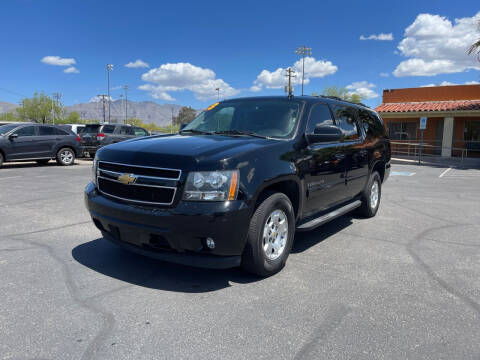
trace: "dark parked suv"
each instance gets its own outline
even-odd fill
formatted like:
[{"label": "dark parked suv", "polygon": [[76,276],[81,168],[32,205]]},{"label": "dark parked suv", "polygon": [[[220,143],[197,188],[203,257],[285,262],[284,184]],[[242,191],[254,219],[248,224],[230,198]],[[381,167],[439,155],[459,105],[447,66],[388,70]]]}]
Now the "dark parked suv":
[{"label": "dark parked suv", "polygon": [[148,131],[142,128],[123,124],[87,124],[84,128],[80,129],[79,134],[82,140],[82,144],[86,153],[88,153],[93,158],[97,150],[102,147],[111,144],[138,137],[148,136],[150,135]]},{"label": "dark parked suv", "polygon": [[6,125],[0,126],[0,166],[7,161],[35,161],[40,164],[46,164],[50,159],[55,159],[59,165],[72,165],[76,157],[82,156],[83,152],[80,142],[80,138],[71,131],[52,125],[29,123],[13,123]]},{"label": "dark parked suv", "polygon": [[264,276],[272,275],[283,268],[291,249],[296,231],[310,230],[352,210],[365,217],[374,217],[379,207],[382,184],[390,174],[390,145],[380,115],[366,107],[330,97],[261,97],[226,100],[208,107],[177,135],[133,140],[105,147],[98,152],[93,167],[93,180],[85,189],[85,200],[93,221],[105,238],[129,250],[156,258],[190,265],[221,268],[241,266],[248,271]]}]

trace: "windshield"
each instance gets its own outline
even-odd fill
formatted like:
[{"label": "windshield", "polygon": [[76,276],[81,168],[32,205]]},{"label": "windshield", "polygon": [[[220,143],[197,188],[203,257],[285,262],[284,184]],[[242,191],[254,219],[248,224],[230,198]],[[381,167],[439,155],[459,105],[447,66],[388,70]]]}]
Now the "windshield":
[{"label": "windshield", "polygon": [[294,131],[297,123],[300,110],[300,102],[286,98],[285,100],[277,99],[241,100],[223,102],[213,106],[201,113],[189,124],[181,131],[187,133],[191,132],[206,133],[224,132],[231,135],[239,135],[242,133],[249,133],[266,137],[283,138],[289,138]]},{"label": "windshield", "polygon": [[4,125],[0,126],[0,135],[3,135],[14,129],[20,125],[18,124],[7,124],[9,125]]},{"label": "windshield", "polygon": [[95,134],[99,132],[101,125],[86,125],[86,126],[80,129],[79,132],[80,133],[95,133]]}]

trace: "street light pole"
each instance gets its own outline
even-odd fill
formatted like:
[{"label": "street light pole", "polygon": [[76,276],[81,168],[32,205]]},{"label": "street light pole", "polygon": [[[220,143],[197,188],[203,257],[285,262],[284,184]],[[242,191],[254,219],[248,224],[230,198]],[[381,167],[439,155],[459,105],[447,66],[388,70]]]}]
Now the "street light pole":
[{"label": "street light pole", "polygon": [[219,102],[220,97],[219,96],[220,88],[218,87],[216,88],[217,94],[217,99]]},{"label": "street light pole", "polygon": [[125,93],[125,124],[127,123],[128,115],[128,98],[127,94],[129,89],[129,85],[125,85],[124,87]]},{"label": "street light pole", "polygon": [[112,72],[113,68],[113,64],[108,64],[106,65],[107,75],[108,93],[108,121],[110,124],[110,105],[111,101],[110,92],[110,79],[109,75],[111,70]]},{"label": "street light pole", "polygon": [[298,55],[302,55],[302,97],[304,94],[304,72],[305,60],[305,56],[311,56],[311,51],[312,49],[305,46],[301,47],[298,47],[295,52]]}]

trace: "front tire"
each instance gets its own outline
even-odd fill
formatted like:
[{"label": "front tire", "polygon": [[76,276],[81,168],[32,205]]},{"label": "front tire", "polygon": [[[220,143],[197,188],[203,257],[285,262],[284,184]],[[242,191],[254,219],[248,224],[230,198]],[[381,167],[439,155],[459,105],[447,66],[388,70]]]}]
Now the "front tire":
[{"label": "front tire", "polygon": [[379,173],[375,171],[370,176],[369,180],[363,193],[361,198],[362,204],[357,211],[358,214],[366,218],[370,218],[375,216],[378,210],[380,204],[381,194],[381,179]]},{"label": "front tire", "polygon": [[282,193],[268,193],[255,211],[251,219],[247,239],[247,243],[242,258],[241,266],[245,271],[265,277],[270,276],[278,272],[284,267],[292,247],[295,233],[295,217],[293,207],[288,197]]},{"label": "front tire", "polygon": [[58,164],[59,165],[64,166],[68,166],[73,165],[73,164],[75,160],[75,153],[72,149],[68,148],[61,148],[57,153],[56,159]]}]

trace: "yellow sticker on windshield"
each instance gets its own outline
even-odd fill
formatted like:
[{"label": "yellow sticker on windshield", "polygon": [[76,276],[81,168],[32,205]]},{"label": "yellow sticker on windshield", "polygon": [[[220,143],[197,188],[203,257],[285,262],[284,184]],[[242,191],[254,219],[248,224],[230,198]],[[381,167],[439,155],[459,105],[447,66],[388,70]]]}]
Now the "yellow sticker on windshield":
[{"label": "yellow sticker on windshield", "polygon": [[218,103],[220,102],[217,102],[209,106],[206,110],[207,111],[211,110],[220,104]]}]

